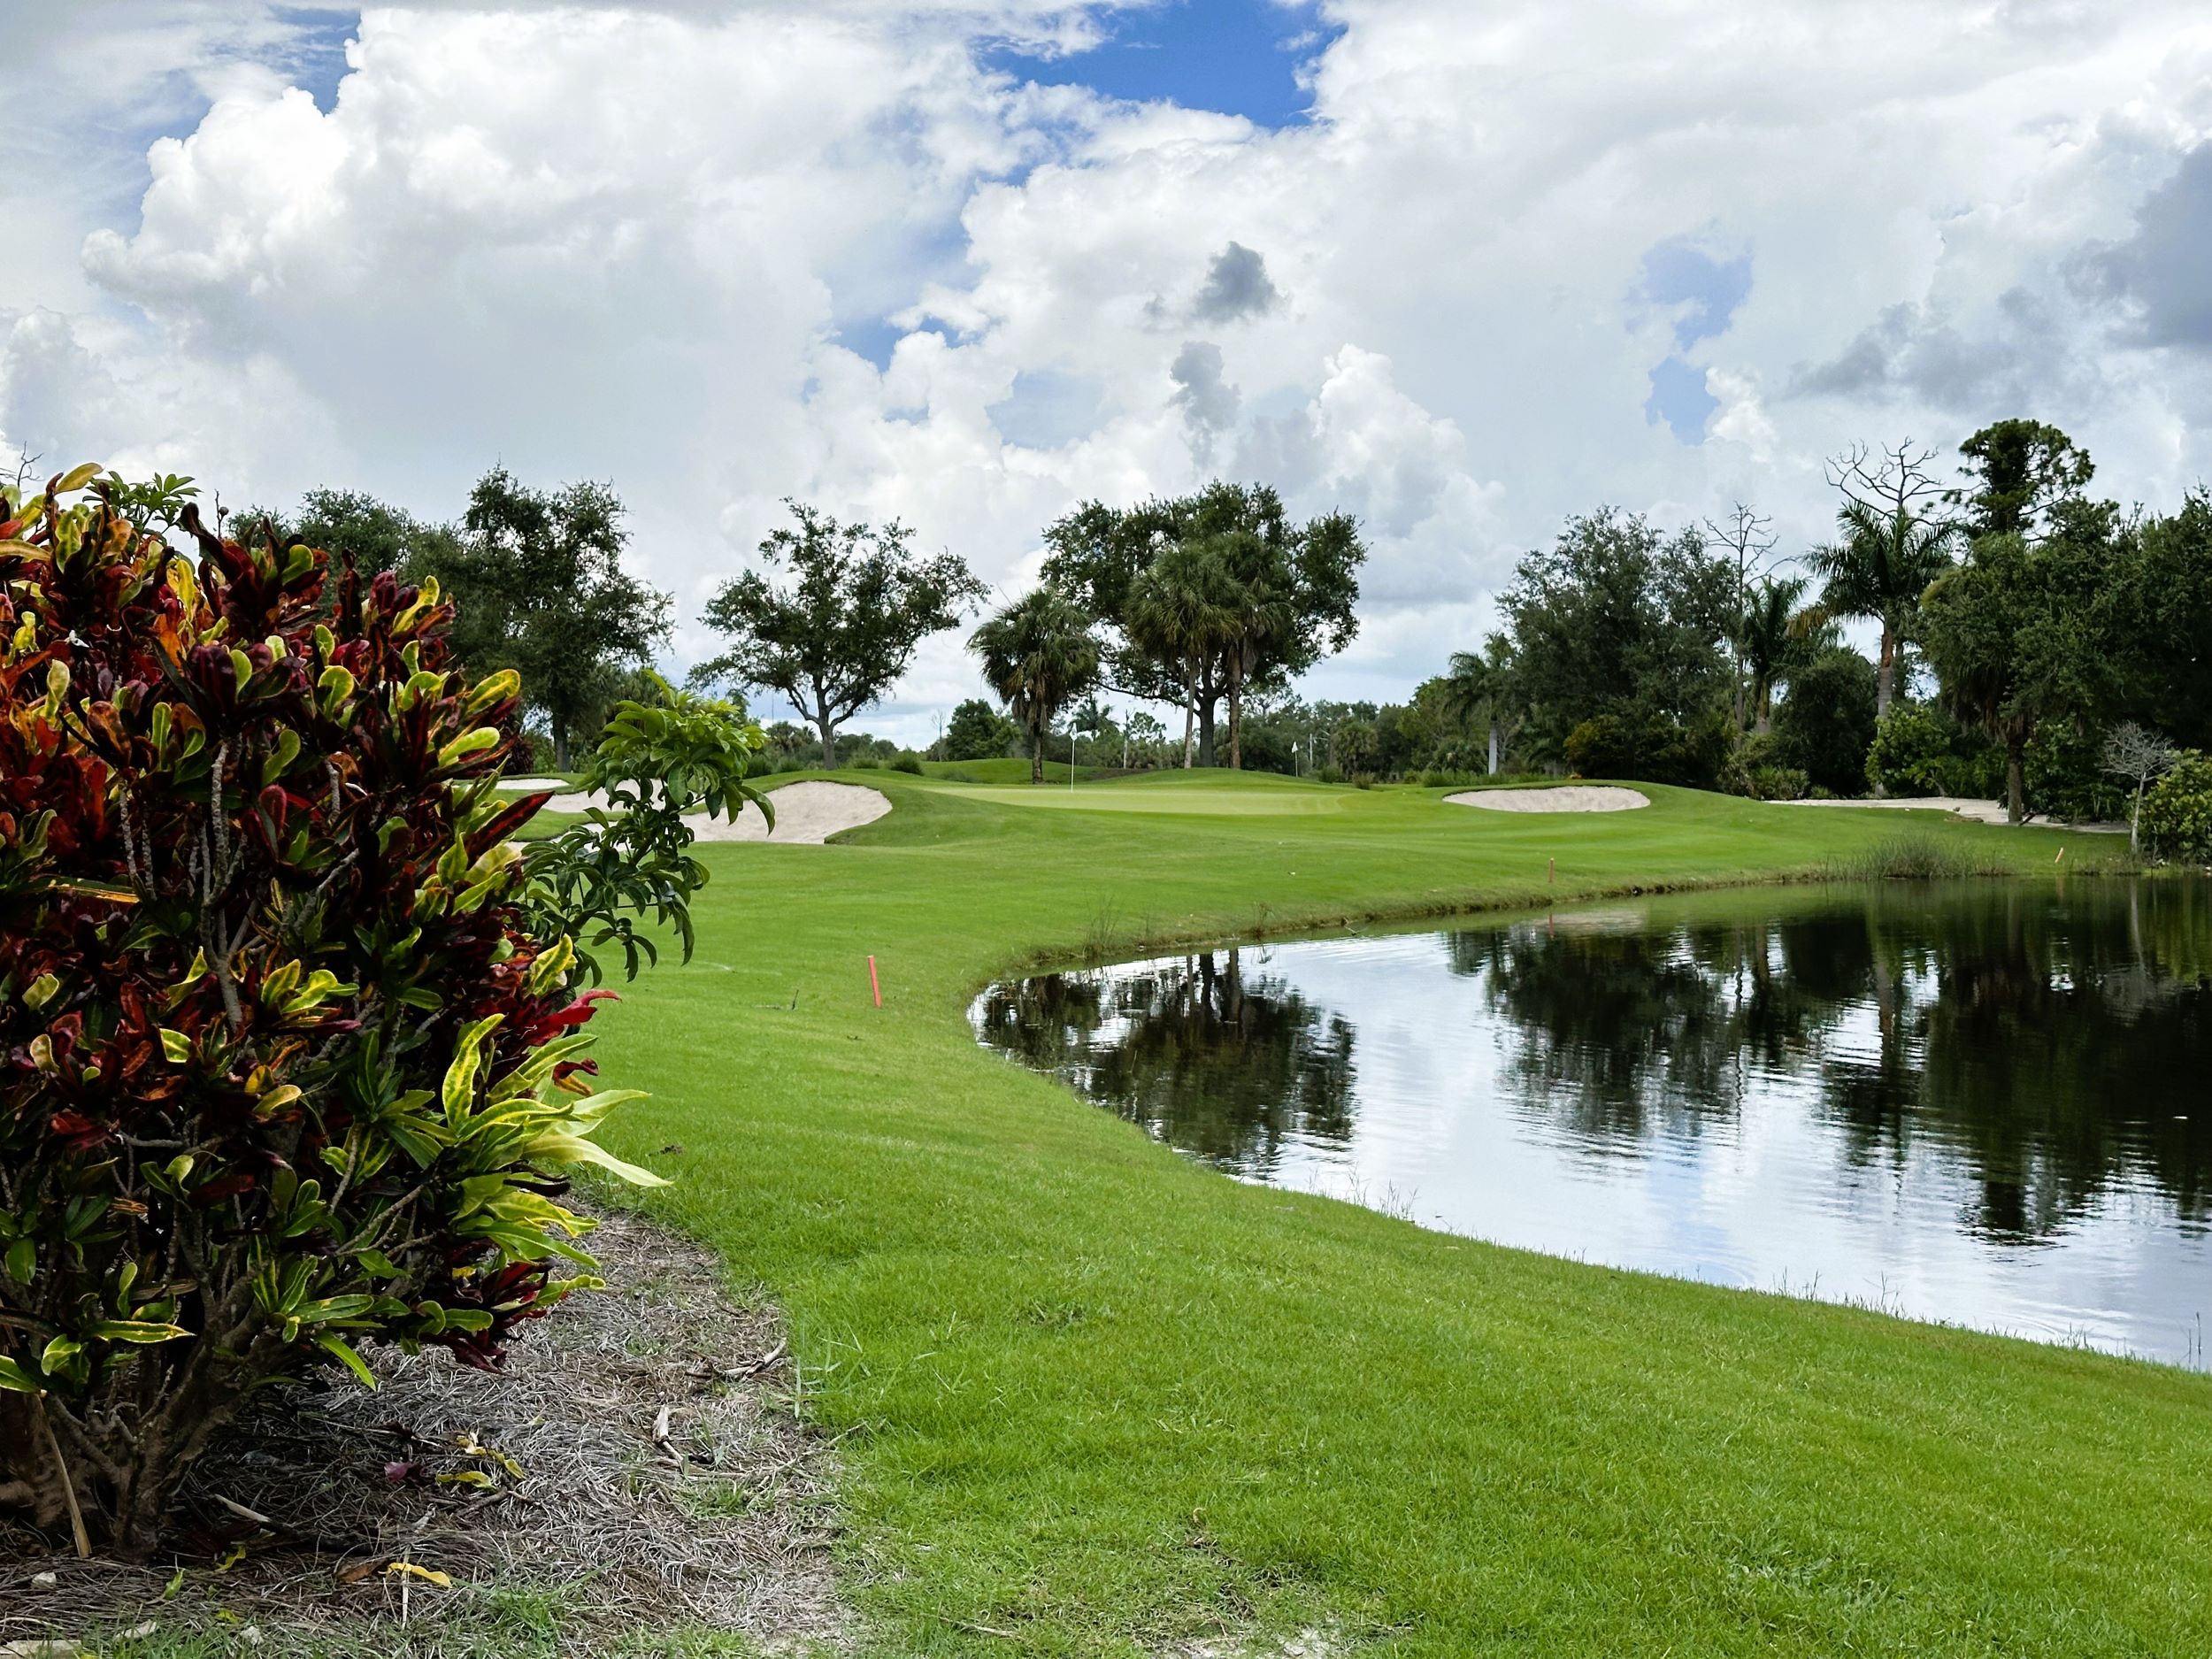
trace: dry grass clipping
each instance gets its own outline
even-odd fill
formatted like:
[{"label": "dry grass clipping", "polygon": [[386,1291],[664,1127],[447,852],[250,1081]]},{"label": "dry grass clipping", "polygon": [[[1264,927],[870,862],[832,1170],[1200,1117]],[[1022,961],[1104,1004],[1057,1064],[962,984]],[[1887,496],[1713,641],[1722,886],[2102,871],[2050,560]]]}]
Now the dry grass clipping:
[{"label": "dry grass clipping", "polygon": [[606,1652],[642,1631],[697,1629],[733,1633],[779,1651],[841,1648],[848,1625],[831,1584],[830,1449],[790,1409],[791,1375],[773,1310],[732,1306],[713,1259],[688,1239],[636,1216],[611,1213],[590,1240],[611,1289],[577,1294],[547,1319],[526,1326],[498,1376],[463,1369],[443,1353],[378,1356],[379,1391],[345,1385],[274,1390],[200,1462],[180,1501],[172,1555],[143,1566],[75,1560],[21,1529],[0,1530],[0,1653],[12,1641],[86,1638],[155,1623],[162,1631],[246,1630],[257,1653],[442,1654],[478,1650],[461,1633],[511,1591],[551,1600],[560,1654]]}]

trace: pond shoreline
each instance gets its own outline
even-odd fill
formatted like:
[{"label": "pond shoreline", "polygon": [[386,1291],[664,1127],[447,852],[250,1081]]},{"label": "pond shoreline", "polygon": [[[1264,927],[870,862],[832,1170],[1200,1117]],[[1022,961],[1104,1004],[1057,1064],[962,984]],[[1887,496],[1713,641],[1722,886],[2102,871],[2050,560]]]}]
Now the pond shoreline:
[{"label": "pond shoreline", "polygon": [[[1349,1201],[1463,1237],[1742,1289],[1802,1290],[1908,1317],[2202,1368],[2204,1351],[2187,1318],[2194,1286],[2212,1280],[2197,1194],[2212,1184],[2212,1155],[2177,1081],[2204,1036],[2194,981],[2212,951],[2205,882],[2075,886],[2047,879],[2021,882],[1807,884],[1653,895],[1145,952],[1116,963],[995,981],[968,1010],[975,1036],[1223,1173]],[[1863,1190],[1868,1174],[1893,1168],[1897,1189]],[[1653,1187],[1647,1158],[1676,1172]]]}]

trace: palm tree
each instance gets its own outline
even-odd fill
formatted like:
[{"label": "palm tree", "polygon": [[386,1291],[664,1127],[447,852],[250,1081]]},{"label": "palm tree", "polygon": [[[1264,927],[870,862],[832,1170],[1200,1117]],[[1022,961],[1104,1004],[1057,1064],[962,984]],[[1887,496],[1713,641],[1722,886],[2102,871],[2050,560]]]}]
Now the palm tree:
[{"label": "palm tree", "polygon": [[1839,511],[1839,540],[1809,550],[1805,561],[1824,584],[1816,611],[1820,619],[1866,618],[1880,626],[1877,719],[1886,714],[1893,700],[1899,645],[1912,633],[1923,593],[1952,563],[1950,551],[1958,526],[1920,511],[1915,503],[1901,500],[1892,507],[1852,498]]},{"label": "palm tree", "polygon": [[1233,586],[1224,565],[1203,549],[1186,542],[1164,550],[1131,586],[1125,628],[1137,649],[1157,660],[1176,663],[1185,703],[1184,768],[1194,765],[1194,742],[1200,685],[1206,665],[1229,642],[1235,622]]},{"label": "palm tree", "polygon": [[1094,692],[1086,696],[1070,720],[1071,732],[1075,738],[1091,741],[1094,744],[1094,764],[1096,763],[1096,743],[1104,734],[1114,729],[1110,711]]},{"label": "palm tree", "polygon": [[1266,554],[1256,536],[1238,533],[1217,538],[1212,549],[1220,572],[1217,597],[1225,613],[1224,632],[1225,685],[1228,704],[1231,770],[1240,770],[1243,695],[1254,673],[1262,664],[1279,657],[1296,620],[1294,607],[1271,586]]},{"label": "palm tree", "polygon": [[1755,733],[1764,735],[1770,728],[1772,693],[1777,683],[1787,680],[1815,631],[1807,626],[1809,618],[1800,614],[1799,603],[1809,583],[1808,578],[1766,578],[1749,588],[1737,627],[1735,642],[1748,684],[1748,707],[1739,710],[1739,725],[1747,717]]},{"label": "palm tree", "polygon": [[1470,723],[1480,716],[1487,725],[1487,772],[1494,776],[1500,766],[1498,711],[1504,693],[1506,678],[1502,666],[1476,653],[1462,651],[1452,654],[1443,685],[1443,709],[1452,718]]},{"label": "palm tree", "polygon": [[1056,589],[1044,586],[1004,608],[977,627],[969,647],[980,659],[986,679],[1006,703],[1010,714],[1030,736],[1033,784],[1044,781],[1044,738],[1053,718],[1069,702],[1097,683],[1102,657],[1088,613]]}]

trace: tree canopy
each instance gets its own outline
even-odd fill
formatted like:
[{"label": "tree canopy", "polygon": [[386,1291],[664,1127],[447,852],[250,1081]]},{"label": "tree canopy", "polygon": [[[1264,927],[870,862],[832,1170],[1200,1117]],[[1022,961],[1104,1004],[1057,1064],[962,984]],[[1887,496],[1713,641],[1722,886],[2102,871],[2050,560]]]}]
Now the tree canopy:
[{"label": "tree canopy", "polygon": [[1044,739],[1055,717],[1077,697],[1098,684],[1103,657],[1089,616],[1069,596],[1048,584],[1037,588],[984,621],[971,638],[970,648],[979,659],[986,680],[1005,701],[1030,742],[1033,782],[1043,781]]},{"label": "tree canopy", "polygon": [[1734,625],[1735,579],[1732,566],[1709,554],[1703,539],[1688,529],[1667,538],[1642,517],[1609,507],[1571,519],[1553,547],[1525,555],[1498,603],[1506,621],[1502,653],[1514,699],[1525,710],[1528,732],[1543,757],[1557,758],[1577,726],[1604,717],[1638,731],[1655,726],[1686,731],[1710,723],[1730,679],[1720,645]]},{"label": "tree canopy", "polygon": [[968,699],[956,707],[943,733],[941,758],[952,761],[968,761],[1004,757],[1019,733],[1014,725],[981,699]]},{"label": "tree canopy", "polygon": [[728,649],[698,666],[692,676],[702,684],[725,680],[780,694],[819,736],[826,766],[836,765],[836,730],[845,720],[879,702],[909,667],[920,640],[954,626],[987,591],[963,558],[948,551],[924,556],[912,549],[910,530],[895,521],[878,528],[863,522],[844,523],[805,503],[786,501],[796,525],[777,527],[758,546],[764,563],[787,570],[792,580],[781,587],[763,572],[748,571],[725,582],[709,603],[703,619],[730,640]]},{"label": "tree canopy", "polygon": [[1969,484],[1946,493],[1947,503],[1965,507],[1962,526],[1970,535],[2001,534],[2034,534],[2043,519],[2062,503],[2078,500],[2095,472],[2091,457],[2058,427],[2028,419],[2008,419],[1980,429],[1959,446]]},{"label": "tree canopy", "polygon": [[361,490],[320,488],[306,492],[296,512],[284,514],[256,506],[228,518],[227,532],[243,538],[257,535],[259,524],[268,521],[283,544],[303,543],[326,550],[334,564],[349,558],[365,577],[387,570],[397,572],[428,560],[449,559],[458,534],[451,526],[423,521],[403,508],[381,501]]},{"label": "tree canopy", "polygon": [[1118,509],[1090,501],[1047,528],[1044,576],[1097,619],[1104,635],[1102,673],[1111,689],[1186,710],[1187,760],[1194,726],[1196,751],[1213,760],[1218,710],[1229,705],[1229,764],[1240,765],[1243,705],[1247,696],[1280,692],[1299,674],[1348,643],[1357,631],[1358,571],[1367,554],[1355,519],[1334,512],[1296,524],[1272,488],[1215,482],[1196,494]]},{"label": "tree canopy", "polygon": [[[453,641],[459,659],[478,675],[512,667],[521,677],[524,701],[549,726],[557,766],[569,766],[572,740],[593,726],[619,688],[623,671],[644,668],[669,641],[671,599],[633,576],[623,565],[626,509],[611,486],[586,480],[548,492],[524,485],[503,467],[494,467],[472,488],[457,533],[401,534],[411,519],[349,507],[357,534],[373,537],[391,527],[404,551],[399,569],[412,582],[434,577],[458,606]],[[340,503],[366,499],[333,496]]]},{"label": "tree canopy", "polygon": [[1739,721],[1747,720],[1754,733],[1764,733],[1771,724],[1773,692],[1780,685],[1790,681],[1823,646],[1831,643],[1832,632],[1801,614],[1801,603],[1809,583],[1807,578],[1765,576],[1747,587],[1732,634],[1744,679],[1744,707],[1738,711]]},{"label": "tree canopy", "polygon": [[1950,563],[1959,527],[1933,511],[1942,488],[1927,467],[1933,452],[1916,450],[1908,442],[1879,453],[1859,449],[1831,465],[1831,479],[1842,495],[1836,540],[1809,550],[1804,563],[1824,584],[1818,609],[1826,618],[1873,620],[1878,630],[1877,717],[1886,713],[1895,695],[1900,646],[1916,637],[1921,595]]},{"label": "tree canopy", "polygon": [[2016,530],[1985,534],[1974,540],[1967,560],[1930,586],[1924,602],[1924,631],[1930,663],[1938,674],[1945,702],[1959,718],[1978,724],[2005,749],[2007,814],[2016,823],[2025,817],[2025,764],[2028,746],[2045,720],[2086,718],[2104,702],[2112,664],[2106,603],[2116,550],[2100,514],[2074,514],[2058,534],[2035,543]]}]

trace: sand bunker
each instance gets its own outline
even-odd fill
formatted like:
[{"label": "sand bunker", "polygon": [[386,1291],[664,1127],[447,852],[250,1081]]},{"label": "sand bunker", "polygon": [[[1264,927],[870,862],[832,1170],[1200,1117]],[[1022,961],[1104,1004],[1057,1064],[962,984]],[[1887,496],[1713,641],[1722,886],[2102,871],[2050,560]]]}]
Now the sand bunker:
[{"label": "sand bunker", "polygon": [[[869,823],[890,812],[891,803],[879,790],[861,786],[810,780],[784,786],[771,792],[776,821],[772,833],[760,810],[748,804],[735,820],[703,814],[689,815],[684,820],[698,841],[770,841],[781,844],[821,844],[833,834]],[[611,804],[603,794],[579,792],[554,795],[546,803],[546,810],[572,813]]]},{"label": "sand bunker", "polygon": [[1648,798],[1639,791],[1618,787],[1570,784],[1546,787],[1464,791],[1444,797],[1445,803],[1496,811],[1538,814],[1610,812],[1639,809],[1649,805]]},{"label": "sand bunker", "polygon": [[[2003,803],[1956,796],[1924,796],[1832,800],[1808,800],[1775,803],[1781,805],[1854,807],[1945,811],[1984,825],[2006,826],[2009,820]],[[2087,821],[2066,823],[2043,815],[2031,815],[2025,822],[2035,826],[2062,826],[2089,833],[2126,833],[2129,826],[2124,822]]]}]

